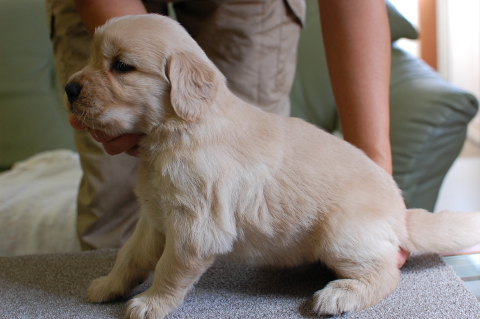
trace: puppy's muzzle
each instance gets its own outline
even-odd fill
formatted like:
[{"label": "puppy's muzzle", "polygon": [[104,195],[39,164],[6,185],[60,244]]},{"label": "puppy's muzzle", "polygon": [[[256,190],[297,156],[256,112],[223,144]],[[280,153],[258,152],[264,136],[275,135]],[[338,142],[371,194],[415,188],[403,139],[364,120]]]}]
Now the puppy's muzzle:
[{"label": "puppy's muzzle", "polygon": [[65,86],[65,90],[69,102],[72,103],[77,99],[80,94],[82,87],[81,85],[75,82],[70,82]]}]

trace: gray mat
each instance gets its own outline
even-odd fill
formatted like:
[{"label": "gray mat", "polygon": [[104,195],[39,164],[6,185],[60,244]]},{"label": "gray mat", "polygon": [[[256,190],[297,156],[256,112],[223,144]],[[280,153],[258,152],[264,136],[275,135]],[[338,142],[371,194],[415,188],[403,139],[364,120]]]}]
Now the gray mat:
[{"label": "gray mat", "polygon": [[[108,250],[66,254],[38,255],[11,257],[0,257],[0,318],[83,318],[122,318],[126,307],[126,299],[114,303],[96,304],[87,303],[85,299],[85,291],[90,281],[97,277],[108,273],[114,262],[116,251]],[[333,278],[325,269],[318,265],[296,269],[268,270],[242,266],[223,262],[217,262],[202,277],[181,307],[167,318],[311,318],[315,316],[310,311],[313,293]],[[438,255],[412,256],[403,269],[401,283],[395,292],[373,307],[359,312],[343,314],[341,318],[429,318],[480,318],[480,304],[472,293],[468,291],[452,269],[445,265]],[[134,290],[132,295],[147,289],[149,285],[149,280]]]}]

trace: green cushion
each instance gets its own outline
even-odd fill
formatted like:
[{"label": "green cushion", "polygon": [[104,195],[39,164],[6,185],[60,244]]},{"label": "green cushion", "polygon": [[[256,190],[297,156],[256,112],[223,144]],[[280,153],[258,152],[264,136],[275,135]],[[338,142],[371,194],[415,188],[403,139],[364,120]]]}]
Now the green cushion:
[{"label": "green cushion", "polygon": [[0,74],[0,168],[7,168],[15,162],[26,158],[41,151],[62,148],[74,149],[73,136],[67,120],[67,113],[63,108],[60,92],[56,82],[52,48],[49,38],[48,27],[45,11],[45,4],[43,0],[1,0],[0,5],[0,58],[1,63]]},{"label": "green cushion", "polygon": [[389,21],[390,26],[391,38],[392,42],[396,41],[401,38],[416,39],[418,38],[418,33],[414,26],[389,2],[387,0],[387,10]]},{"label": "green cushion", "polygon": [[459,88],[453,86],[442,78],[424,62],[401,50],[394,47],[392,51],[392,72],[390,96],[391,128],[391,138],[395,179],[403,191],[403,195],[408,206],[433,210],[440,186],[449,168],[460,152],[466,138],[467,126],[477,111],[478,103],[474,96]]}]

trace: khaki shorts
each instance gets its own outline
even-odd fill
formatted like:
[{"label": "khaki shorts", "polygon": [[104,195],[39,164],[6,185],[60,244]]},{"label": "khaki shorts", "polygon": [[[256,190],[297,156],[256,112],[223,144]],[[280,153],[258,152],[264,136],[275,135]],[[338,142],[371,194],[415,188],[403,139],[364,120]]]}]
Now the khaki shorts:
[{"label": "khaki shorts", "polygon": [[[290,109],[289,94],[295,71],[297,44],[305,13],[305,0],[228,0],[198,1],[173,1],[176,18],[187,30],[205,51],[210,58],[225,75],[230,89],[240,98],[267,111],[288,116]],[[137,159],[124,154],[113,156],[106,154],[101,145],[93,140],[87,130],[75,131],[75,141],[81,160],[83,175],[79,191],[77,226],[83,249],[119,247],[130,237],[138,218],[139,208],[133,192]],[[47,0],[47,12],[51,27],[51,37],[54,49],[56,64],[62,85],[66,84],[69,77],[85,65],[90,53],[91,37],[84,27],[72,0]],[[168,7],[165,1],[145,0],[144,5],[150,13],[168,14]]]}]

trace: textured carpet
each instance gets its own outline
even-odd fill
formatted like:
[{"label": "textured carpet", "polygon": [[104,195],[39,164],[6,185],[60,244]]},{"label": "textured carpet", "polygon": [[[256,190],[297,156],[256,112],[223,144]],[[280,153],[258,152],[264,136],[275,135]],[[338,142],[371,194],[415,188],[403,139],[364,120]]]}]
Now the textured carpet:
[{"label": "textured carpet", "polygon": [[[61,318],[122,318],[126,307],[126,299],[115,303],[91,304],[86,302],[85,291],[90,281],[99,276],[107,274],[114,263],[116,250],[64,254],[36,255],[13,257],[0,257],[0,318],[46,318],[50,319]],[[334,277],[319,265],[295,269],[270,270],[241,266],[232,263],[216,262],[202,277],[194,289],[187,296],[183,305],[167,318],[311,318],[315,316],[310,311],[313,293]],[[402,270],[402,280],[396,291],[376,305],[363,311],[344,314],[340,318],[363,318],[367,319],[383,318],[457,318],[480,318],[480,304],[472,293],[467,290],[460,279],[437,255],[412,256]],[[150,279],[133,291],[132,296],[148,288]]]}]

